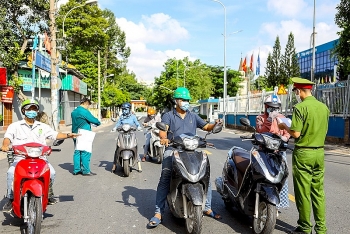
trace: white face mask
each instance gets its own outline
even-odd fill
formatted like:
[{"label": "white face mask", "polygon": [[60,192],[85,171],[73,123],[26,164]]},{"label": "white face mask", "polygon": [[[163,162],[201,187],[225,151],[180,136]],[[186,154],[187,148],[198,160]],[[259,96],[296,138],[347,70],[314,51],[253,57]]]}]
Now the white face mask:
[{"label": "white face mask", "polygon": [[300,97],[300,90],[297,89],[295,92],[295,96],[298,103],[301,103],[302,101]]}]

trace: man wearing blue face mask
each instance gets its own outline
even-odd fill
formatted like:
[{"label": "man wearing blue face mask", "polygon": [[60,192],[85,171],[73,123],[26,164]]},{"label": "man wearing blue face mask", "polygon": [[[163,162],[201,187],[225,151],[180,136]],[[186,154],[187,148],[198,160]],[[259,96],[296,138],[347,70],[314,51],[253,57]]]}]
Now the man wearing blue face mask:
[{"label": "man wearing blue face mask", "polygon": [[[21,106],[21,111],[24,116],[24,119],[13,123],[9,125],[7,130],[5,134],[1,149],[3,151],[9,151],[10,144],[15,145],[21,145],[32,142],[39,143],[46,146],[46,139],[56,140],[57,139],[61,139],[74,138],[78,136],[78,134],[70,133],[60,133],[56,131],[46,124],[40,122],[35,120],[39,111],[39,105],[37,101],[33,100],[25,100]],[[3,212],[11,212],[12,208],[12,201],[13,197],[12,184],[13,184],[15,167],[20,160],[25,158],[19,155],[15,155],[14,161],[9,168],[7,172],[7,196],[8,200],[3,208]],[[47,163],[50,168],[50,176],[49,199],[49,204],[55,204],[57,201],[54,196],[52,187],[55,177],[55,170],[45,157],[42,157]]]},{"label": "man wearing blue face mask", "polygon": [[123,103],[121,106],[122,111],[122,115],[119,118],[115,126],[112,130],[112,132],[116,131],[116,129],[124,124],[130,124],[131,126],[135,126],[140,130],[142,129],[135,115],[131,113],[131,104],[129,103]]},{"label": "man wearing blue face mask", "polygon": [[[148,224],[149,227],[156,227],[162,222],[162,214],[164,214],[166,198],[169,190],[171,180],[173,148],[168,146],[169,140],[184,133],[196,134],[196,129],[199,128],[205,131],[211,131],[216,124],[222,124],[221,119],[217,120],[215,124],[210,124],[205,121],[196,114],[188,110],[190,106],[189,103],[191,97],[188,89],[184,87],[178,87],[174,92],[173,98],[175,99],[176,105],[176,109],[171,110],[163,115],[161,122],[165,123],[169,131],[168,132],[162,131],[159,132],[160,140],[161,144],[166,145],[166,149],[164,153],[164,158],[162,162],[162,170],[160,179],[157,187],[155,213],[154,217],[151,218]],[[211,205],[212,192],[211,189],[211,184],[209,181],[209,185],[204,210],[204,214],[215,219],[221,219],[221,215],[212,210]]]}]

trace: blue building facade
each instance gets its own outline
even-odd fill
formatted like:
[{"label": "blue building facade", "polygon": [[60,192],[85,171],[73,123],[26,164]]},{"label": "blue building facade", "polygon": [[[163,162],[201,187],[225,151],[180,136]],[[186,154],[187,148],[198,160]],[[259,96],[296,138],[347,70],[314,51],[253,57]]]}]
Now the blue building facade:
[{"label": "blue building facade", "polygon": [[[324,83],[331,83],[335,81],[335,67],[339,61],[334,57],[332,52],[338,42],[338,39],[331,41],[326,43],[315,47],[315,81],[319,83],[323,80]],[[307,50],[297,53],[298,61],[299,64],[301,77],[311,80],[312,52],[312,48]]]}]

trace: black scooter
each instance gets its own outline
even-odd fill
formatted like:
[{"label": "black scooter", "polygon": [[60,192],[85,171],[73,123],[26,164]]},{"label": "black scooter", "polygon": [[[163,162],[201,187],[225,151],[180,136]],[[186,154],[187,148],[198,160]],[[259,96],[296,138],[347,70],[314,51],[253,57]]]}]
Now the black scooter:
[{"label": "black scooter", "polygon": [[[280,204],[279,194],[288,176],[288,168],[286,162],[282,156],[282,152],[288,150],[288,144],[282,140],[279,136],[266,133],[259,134],[255,132],[249,137],[240,136],[242,139],[252,141],[253,146],[250,152],[240,147],[234,146],[229,150],[227,159],[223,167],[222,177],[217,178],[215,182],[218,191],[221,195],[227,208],[236,207],[242,213],[249,216],[253,216],[253,233],[258,234],[267,234],[273,232],[276,222],[277,214],[276,205]],[[240,123],[245,126],[256,129],[250,125],[250,121],[246,118],[241,118]]]},{"label": "black scooter", "polygon": [[[206,195],[208,190],[210,175],[210,168],[209,159],[206,153],[196,149],[209,146],[213,147],[213,145],[206,142],[206,137],[209,133],[204,138],[191,134],[182,134],[174,138],[170,144],[174,149],[172,159],[173,157],[173,167],[169,193],[167,196],[168,205],[173,215],[178,218],[184,218],[186,221],[186,233],[197,234],[201,233],[203,212],[206,200]],[[165,123],[157,122],[156,127],[163,131],[167,131]],[[222,129],[222,125],[216,125],[212,131],[212,133],[219,133]]]}]

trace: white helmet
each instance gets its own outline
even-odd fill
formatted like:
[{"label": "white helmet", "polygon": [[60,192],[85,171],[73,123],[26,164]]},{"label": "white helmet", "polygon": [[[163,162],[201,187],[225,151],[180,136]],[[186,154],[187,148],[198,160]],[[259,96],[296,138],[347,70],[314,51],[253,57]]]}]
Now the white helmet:
[{"label": "white helmet", "polygon": [[277,95],[268,95],[265,99],[264,104],[271,107],[277,108],[281,107],[281,101]]}]

